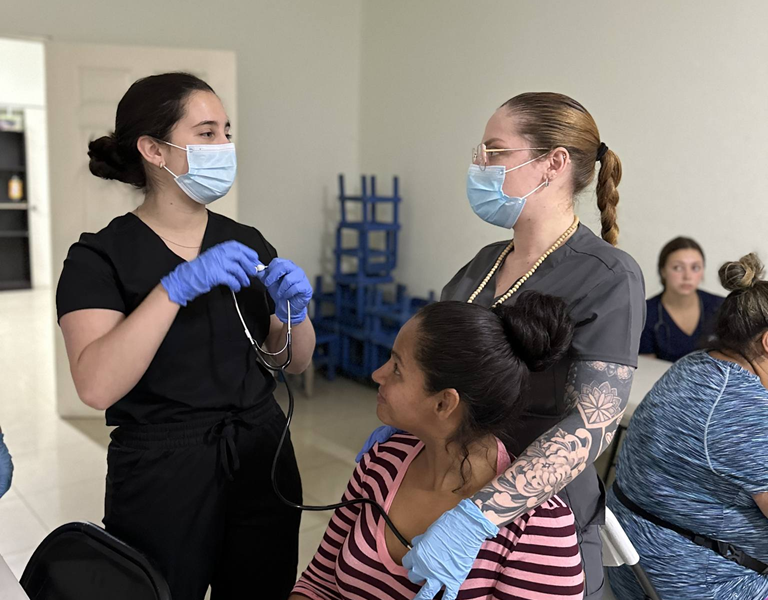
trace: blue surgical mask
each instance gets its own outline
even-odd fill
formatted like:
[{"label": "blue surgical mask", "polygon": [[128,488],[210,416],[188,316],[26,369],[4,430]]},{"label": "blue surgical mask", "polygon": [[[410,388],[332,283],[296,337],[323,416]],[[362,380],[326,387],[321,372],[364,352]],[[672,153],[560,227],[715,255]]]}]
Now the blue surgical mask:
[{"label": "blue surgical mask", "polygon": [[234,143],[218,144],[187,145],[185,149],[165,141],[168,145],[187,151],[188,173],[178,176],[164,166],[167,171],[174,176],[176,182],[183,191],[191,198],[201,204],[207,205],[227,194],[233,185],[236,176],[237,164],[235,147]]},{"label": "blue surgical mask", "polygon": [[550,183],[546,180],[523,197],[510,197],[503,192],[503,186],[507,172],[520,168],[541,158],[537,157],[531,160],[510,169],[506,169],[502,166],[486,166],[484,170],[479,166],[474,164],[470,165],[467,177],[467,195],[473,211],[481,218],[488,223],[509,229],[513,228],[523,210],[527,197]]}]

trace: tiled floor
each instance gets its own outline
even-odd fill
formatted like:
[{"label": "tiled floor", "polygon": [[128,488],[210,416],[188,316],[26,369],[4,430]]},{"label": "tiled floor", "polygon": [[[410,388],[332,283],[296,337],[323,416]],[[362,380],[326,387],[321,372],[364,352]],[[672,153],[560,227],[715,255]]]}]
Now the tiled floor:
[{"label": "tiled floor", "polygon": [[[86,520],[101,524],[109,429],[99,420],[61,420],[56,415],[54,398],[52,306],[49,291],[0,293],[0,422],[13,457],[15,468],[12,490],[0,500],[0,554],[19,577],[34,549],[51,530],[68,521]],[[297,404],[292,434],[302,475],[306,503],[330,503],[338,500],[352,472],[355,455],[370,431],[378,424],[375,414],[375,390],[340,378],[332,384],[321,378],[316,378],[313,398],[308,398],[299,390],[295,391]],[[330,515],[326,513],[306,513],[302,520],[300,570],[306,566],[319,543]],[[282,404],[285,395],[281,388],[279,395]]]},{"label": "tiled floor", "polygon": [[[12,490],[0,500],[0,554],[19,577],[32,552],[47,534],[61,524],[77,520],[91,521],[100,524],[102,518],[108,430],[101,420],[60,420],[56,414],[54,400],[53,355],[53,312],[49,291],[0,293],[0,422],[15,464]],[[317,377],[313,397],[308,399],[300,390],[295,393],[297,402],[292,434],[302,476],[306,502],[326,504],[337,501],[344,489],[353,469],[355,455],[370,431],[379,424],[375,414],[375,390],[343,379],[337,379],[333,384]],[[329,518],[330,513],[305,513],[302,520],[299,570],[303,570],[315,552]],[[279,399],[285,400],[281,386]]]}]

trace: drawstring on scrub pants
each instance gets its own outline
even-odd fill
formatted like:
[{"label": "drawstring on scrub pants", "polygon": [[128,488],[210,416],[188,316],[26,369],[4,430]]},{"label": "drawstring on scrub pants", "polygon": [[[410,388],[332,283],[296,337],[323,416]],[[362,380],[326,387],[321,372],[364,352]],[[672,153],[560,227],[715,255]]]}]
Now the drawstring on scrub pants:
[{"label": "drawstring on scrub pants", "polygon": [[[292,360],[291,319],[291,303],[287,300],[287,323],[286,342],[283,348],[277,352],[270,352],[261,347],[253,338],[242,316],[234,291],[232,291],[233,300],[245,334],[254,350],[258,361],[271,372],[280,374],[288,392],[289,404],[286,416],[286,423],[278,444],[272,466],[271,475],[273,488],[277,496],[284,504],[302,511],[327,511],[358,504],[369,504],[378,509],[384,520],[395,536],[404,546],[410,550],[412,546],[394,525],[383,507],[372,499],[366,498],[359,498],[330,505],[321,506],[303,505],[297,504],[285,498],[278,488],[276,475],[278,459],[285,441],[287,437],[294,410],[294,397],[285,370],[290,364]],[[281,365],[271,365],[265,357],[275,357],[280,355],[284,352],[288,352],[286,358]],[[229,448],[234,448],[234,441],[226,437],[227,424],[221,428],[223,436],[222,440]],[[263,265],[257,265],[257,271],[262,271],[267,268]],[[237,458],[236,450],[233,450],[235,458],[235,464],[239,465]]]},{"label": "drawstring on scrub pants", "polygon": [[235,440],[238,427],[243,427],[247,429],[251,429],[252,425],[244,420],[237,413],[231,413],[222,420],[214,424],[206,433],[206,439],[218,440],[219,451],[219,458],[221,465],[228,480],[234,481],[234,473],[240,469],[240,462]]}]

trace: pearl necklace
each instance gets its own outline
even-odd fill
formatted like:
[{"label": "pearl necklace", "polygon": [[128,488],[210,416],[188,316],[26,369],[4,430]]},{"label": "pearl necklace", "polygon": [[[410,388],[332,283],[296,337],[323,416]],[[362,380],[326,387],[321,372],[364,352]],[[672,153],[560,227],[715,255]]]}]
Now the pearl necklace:
[{"label": "pearl necklace", "polygon": [[[529,279],[546,258],[562,245],[562,244],[576,229],[579,223],[579,219],[576,215],[572,224],[555,242],[533,265],[530,270],[521,277],[506,293],[493,303],[492,308],[504,303]],[[491,269],[477,289],[472,293],[467,302],[472,303],[483,290],[494,274],[499,268],[508,254],[514,249],[514,240],[512,240],[503,251]]]}]

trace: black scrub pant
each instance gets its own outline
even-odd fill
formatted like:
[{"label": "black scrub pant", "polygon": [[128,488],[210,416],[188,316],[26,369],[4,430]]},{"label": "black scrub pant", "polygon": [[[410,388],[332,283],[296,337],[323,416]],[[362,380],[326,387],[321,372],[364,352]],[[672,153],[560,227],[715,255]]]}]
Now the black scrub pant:
[{"label": "black scrub pant", "polygon": [[569,505],[574,515],[585,580],[584,600],[598,600],[602,599],[605,584],[602,557],[602,543],[599,532],[599,527],[604,524],[606,495],[604,487],[593,464],[591,465],[558,494],[564,502]]},{"label": "black scrub pant", "polygon": [[[158,567],[168,582],[174,600],[202,600],[210,583],[213,600],[256,598],[283,600],[287,598],[296,580],[300,512],[282,504],[273,491],[269,470],[286,419],[273,397],[242,413],[224,413],[209,419],[174,424],[121,427],[114,431],[109,449],[104,523],[107,531],[140,551]],[[300,478],[292,444],[287,440],[280,458],[278,476],[279,489],[286,498],[300,503],[302,494]]]}]

